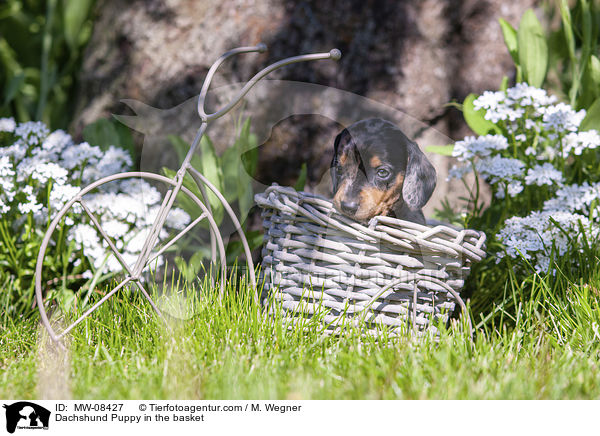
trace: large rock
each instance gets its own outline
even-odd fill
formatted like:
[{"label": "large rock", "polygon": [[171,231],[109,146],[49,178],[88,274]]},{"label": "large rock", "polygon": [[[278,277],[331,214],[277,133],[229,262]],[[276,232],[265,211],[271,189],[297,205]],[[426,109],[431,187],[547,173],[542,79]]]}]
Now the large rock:
[{"label": "large rock", "polygon": [[[374,115],[389,114],[423,147],[459,139],[469,132],[456,109],[446,106],[451,101],[461,101],[468,93],[498,88],[503,76],[512,74],[512,63],[503,43],[498,18],[503,17],[516,26],[523,12],[534,4],[534,0],[516,0],[512,2],[497,0],[347,1],[232,0],[210,1],[178,0],[103,0],[98,5],[98,18],[83,66],[75,132],[96,118],[115,113],[128,114],[120,99],[136,99],[162,111],[134,105],[139,118],[147,117],[140,127],[146,137],[143,153],[143,165],[153,170],[164,164],[177,165],[173,153],[165,153],[166,133],[175,133],[190,139],[200,123],[191,103],[184,103],[199,92],[204,77],[211,63],[228,48],[264,41],[271,49],[265,54],[243,55],[222,66],[214,81],[214,87],[246,80],[261,67],[280,58],[307,52],[326,51],[334,47],[341,49],[344,58],[337,64],[326,61],[291,66],[272,74],[276,79],[306,82],[337,88],[374,101]],[[252,115],[255,130],[263,132],[258,179],[263,183],[293,184],[303,161],[309,165],[309,188],[314,189],[326,176],[333,137],[342,126],[369,111],[335,107],[334,102],[348,104],[347,97],[327,100],[307,92],[307,96],[318,99],[318,110],[312,113],[292,113],[280,118],[272,114],[278,110],[277,101],[288,98],[279,88],[262,87],[243,110]],[[444,179],[452,160],[431,155],[439,174],[438,189],[425,211],[431,213],[443,198],[451,198],[457,205],[457,197],[464,193],[460,184],[447,184]],[[221,149],[227,146],[231,134],[220,135],[218,127],[231,126],[231,121],[224,120],[210,131]],[[214,94],[222,97],[229,94],[222,89]],[[372,106],[362,100],[361,108]],[[217,104],[220,98],[213,98],[210,104]]]}]

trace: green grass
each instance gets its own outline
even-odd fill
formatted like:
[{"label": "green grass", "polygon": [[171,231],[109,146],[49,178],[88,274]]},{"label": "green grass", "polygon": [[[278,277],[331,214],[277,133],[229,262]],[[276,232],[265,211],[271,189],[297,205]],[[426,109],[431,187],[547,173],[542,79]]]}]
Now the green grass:
[{"label": "green grass", "polygon": [[[359,332],[351,329],[337,337],[322,336],[318,322],[309,322],[302,328],[285,329],[279,317],[268,315],[253,301],[249,287],[232,283],[221,300],[213,293],[202,293],[193,286],[181,286],[181,292],[168,300],[169,312],[179,316],[165,325],[138,295],[123,294],[110,300],[92,317],[77,327],[69,337],[67,355],[56,354],[42,335],[36,318],[18,319],[3,314],[0,335],[0,397],[31,399],[54,396],[93,399],[402,399],[533,399],[600,398],[600,323],[598,287],[596,283],[581,285],[570,285],[565,299],[541,295],[520,306],[513,314],[507,313],[503,321],[486,322],[480,326],[473,340],[465,331],[463,323],[458,323],[442,334],[438,342],[428,339],[361,338]],[[535,282],[507,285],[511,293],[542,291],[553,280],[540,278]]]}]

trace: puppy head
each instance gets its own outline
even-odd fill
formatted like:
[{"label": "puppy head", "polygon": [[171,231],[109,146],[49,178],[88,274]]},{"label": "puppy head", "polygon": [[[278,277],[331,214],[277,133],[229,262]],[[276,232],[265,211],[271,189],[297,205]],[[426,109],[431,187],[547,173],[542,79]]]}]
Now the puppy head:
[{"label": "puppy head", "polygon": [[345,215],[358,221],[365,222],[377,215],[388,215],[395,210],[400,210],[405,204],[410,210],[417,211],[429,200],[436,183],[436,171],[416,144],[408,139],[396,125],[381,119],[368,119],[356,123],[343,130],[336,138],[334,144],[334,154],[331,166],[334,196],[333,203],[336,209]]}]

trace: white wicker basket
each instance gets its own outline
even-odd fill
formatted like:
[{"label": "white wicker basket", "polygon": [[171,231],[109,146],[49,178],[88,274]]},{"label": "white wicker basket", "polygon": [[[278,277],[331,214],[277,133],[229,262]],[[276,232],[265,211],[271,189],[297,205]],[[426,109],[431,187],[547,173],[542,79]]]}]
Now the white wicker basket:
[{"label": "white wicker basket", "polygon": [[297,321],[299,316],[308,317],[324,308],[327,312],[322,318],[331,331],[349,322],[355,322],[357,316],[364,317],[371,332],[377,333],[377,323],[389,326],[392,334],[437,332],[435,324],[447,321],[457,303],[464,309],[464,304],[459,294],[472,263],[485,257],[485,233],[473,230],[458,230],[445,225],[427,226],[388,217],[376,217],[365,226],[337,213],[329,200],[313,194],[298,192],[291,188],[274,185],[254,197],[261,208],[265,230],[261,276],[264,283],[263,291],[274,296],[272,300],[280,303],[287,317]]}]

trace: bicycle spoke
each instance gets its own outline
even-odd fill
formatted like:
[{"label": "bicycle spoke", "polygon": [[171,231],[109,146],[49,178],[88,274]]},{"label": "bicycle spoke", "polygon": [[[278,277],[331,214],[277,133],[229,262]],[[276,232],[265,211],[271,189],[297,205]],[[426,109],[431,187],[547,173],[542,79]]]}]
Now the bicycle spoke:
[{"label": "bicycle spoke", "polygon": [[176,242],[193,228],[197,224],[205,218],[206,218],[207,214],[203,213],[195,220],[187,226],[187,227],[174,237],[165,245],[151,258],[145,263],[145,267],[149,265],[165,251],[169,248]]},{"label": "bicycle spoke", "polygon": [[162,227],[162,223],[160,223],[163,212],[168,206],[167,205],[170,200],[170,198],[173,190],[168,190],[162,202],[152,226],[148,232],[143,247],[142,247],[138,258],[133,268],[133,272],[141,272],[142,268],[146,261],[148,254],[152,249],[155,241],[155,234],[159,234]]},{"label": "bicycle spoke", "polygon": [[158,308],[152,299],[139,280],[135,280],[134,282],[135,284],[149,302],[158,315],[166,322],[166,320],[162,313]]},{"label": "bicycle spoke", "polygon": [[[161,312],[149,293],[151,285],[143,280],[140,273],[147,267],[146,262],[151,256],[155,263],[158,256],[168,254],[168,250],[173,250],[175,244],[181,243],[202,220],[208,221],[211,231],[215,236],[220,255],[224,263],[225,253],[222,238],[214,218],[206,206],[196,195],[183,185],[183,178],[185,171],[184,164],[176,177],[170,178],[153,173],[139,172],[128,172],[105,177],[87,186],[65,204],[49,225],[40,248],[36,265],[35,293],[39,308],[42,323],[49,333],[52,340],[59,342],[85,319],[91,315],[103,304],[125,286],[133,292],[140,291],[156,313],[164,320],[166,315]],[[76,212],[82,215],[83,221],[87,221],[86,225],[96,230],[94,244],[102,246],[102,252],[93,256],[106,255],[108,260],[113,254],[121,268],[114,264],[109,268],[121,274],[121,282],[115,281],[115,288],[108,288],[108,294],[98,296],[98,302],[90,302],[82,310],[82,314],[63,331],[57,334],[50,324],[44,303],[43,270],[43,262],[53,234],[63,229],[59,225],[69,212],[73,212],[74,204],[82,208]],[[170,187],[165,194],[151,226],[140,230],[146,234],[139,234],[143,247],[142,254],[139,253],[136,246],[137,259],[133,262],[128,261],[129,247],[118,248],[119,240],[114,237],[104,222],[105,216],[93,207],[84,196],[102,185],[119,180],[136,177],[161,182]],[[179,191],[183,193],[200,208],[199,216],[181,230],[170,232],[167,240],[161,240],[160,235]],[[99,287],[89,286],[88,296],[96,291]],[[98,267],[98,274],[106,269],[107,265]],[[137,284],[135,289],[131,286],[132,282]]]},{"label": "bicycle spoke", "polygon": [[105,233],[96,217],[93,214],[89,208],[81,201],[78,201],[83,208],[86,213],[90,218],[96,228],[102,236],[106,241],[116,257],[128,274],[133,275],[129,267],[124,260],[116,247],[109,236]]},{"label": "bicycle spoke", "polygon": [[131,281],[131,277],[128,277],[116,287],[114,288],[95,304],[82,315],[72,324],[60,334],[56,338],[60,338],[67,334],[70,331],[101,305],[119,290]]},{"label": "bicycle spoke", "polygon": [[160,232],[164,225],[167,216],[172,207],[175,200],[183,184],[183,172],[180,178],[178,175],[179,178],[175,187],[167,192],[159,210],[157,216],[148,236],[133,270],[135,274],[139,276],[146,265],[147,260],[158,239]]}]

